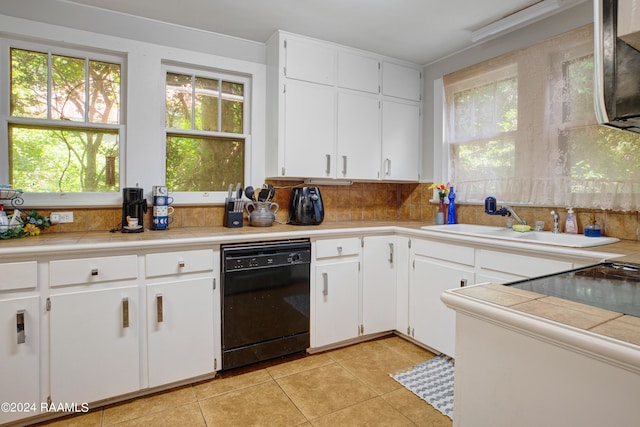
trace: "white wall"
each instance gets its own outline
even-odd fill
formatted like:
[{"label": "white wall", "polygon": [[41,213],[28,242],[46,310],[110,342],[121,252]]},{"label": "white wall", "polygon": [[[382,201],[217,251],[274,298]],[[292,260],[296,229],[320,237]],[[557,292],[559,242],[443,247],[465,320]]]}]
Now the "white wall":
[{"label": "white wall", "polygon": [[586,1],[565,11],[500,37],[477,44],[467,49],[430,64],[425,65],[423,75],[424,82],[423,163],[423,176],[425,181],[430,181],[429,177],[438,182],[446,179],[443,161],[445,154],[443,150],[441,102],[442,96],[438,93],[434,93],[434,84],[437,92],[439,81],[444,75],[503,54],[525,47],[545,39],[593,22],[593,1]]},{"label": "white wall", "polygon": [[[264,62],[264,45],[210,33],[196,32],[180,27],[165,25],[161,31],[156,22],[142,20],[131,22],[134,18],[106,13],[95,9],[81,8],[82,13],[69,18],[64,13],[69,4],[44,0],[2,0],[0,13],[9,12],[15,15],[28,15],[36,21],[0,14],[0,36],[25,40],[76,45],[86,48],[106,51],[124,55],[126,62],[124,69],[127,84],[124,90],[126,134],[124,172],[124,186],[141,186],[149,196],[153,185],[164,185],[164,117],[163,113],[164,77],[161,68],[163,60],[242,74],[251,78],[251,132],[248,182],[256,183],[264,181],[266,69]],[[46,199],[44,195],[25,194],[25,203],[30,206],[75,205],[91,203],[97,205],[116,205],[121,202],[119,195],[100,195],[72,194]],[[0,92],[0,115],[8,115],[8,94]],[[106,34],[105,26],[112,26],[118,33],[130,35],[136,39]],[[166,41],[167,45],[137,40],[146,38]],[[71,28],[74,26],[90,27],[101,32]],[[0,170],[0,182],[6,177],[6,171]],[[41,20],[63,24],[64,26],[41,22]],[[0,142],[0,149],[6,149],[6,137],[4,148]],[[202,198],[202,202],[214,201]],[[1,76],[7,82],[8,76]]]}]

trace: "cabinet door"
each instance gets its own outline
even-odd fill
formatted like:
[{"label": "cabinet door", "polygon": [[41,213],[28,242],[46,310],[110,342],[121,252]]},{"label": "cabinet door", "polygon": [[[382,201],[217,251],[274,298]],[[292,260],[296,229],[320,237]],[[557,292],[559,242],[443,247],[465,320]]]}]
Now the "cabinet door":
[{"label": "cabinet door", "polygon": [[338,55],[338,86],[342,88],[352,89],[366,92],[378,94],[379,90],[379,62],[377,58],[350,52],[340,51]]},{"label": "cabinet door", "polygon": [[[40,393],[40,335],[39,331],[40,317],[39,296],[0,301],[0,324],[2,328],[0,332],[0,376],[3,384],[0,388],[0,402],[5,402],[22,404],[27,402],[37,404],[35,410],[39,411]],[[0,411],[0,424],[35,414],[35,413]]]},{"label": "cabinet door", "polygon": [[285,96],[285,175],[295,177],[335,177],[335,120],[336,104],[334,88],[289,80],[286,85]]},{"label": "cabinet door", "polygon": [[398,102],[384,99],[382,115],[382,163],[383,179],[418,181],[419,175],[420,110],[417,104]]},{"label": "cabinet door", "polygon": [[333,46],[329,44],[292,36],[285,37],[285,50],[286,54],[285,65],[285,76],[290,79],[294,79],[329,85],[335,84],[336,60],[336,55],[337,49]]},{"label": "cabinet door", "polygon": [[410,239],[403,236],[398,236],[396,248],[396,267],[397,273],[396,277],[397,281],[396,292],[396,324],[395,329],[404,334],[410,335],[409,318],[409,292],[410,270]]},{"label": "cabinet door", "polygon": [[383,62],[382,67],[382,91],[383,95],[401,98],[414,101],[420,101],[421,97],[421,72],[417,69],[401,65],[387,62]]},{"label": "cabinet door", "polygon": [[363,334],[369,334],[394,330],[396,317],[395,309],[396,305],[396,279],[397,267],[396,240],[395,236],[371,236],[364,238],[363,263],[362,318]]},{"label": "cabinet door", "polygon": [[338,117],[337,140],[338,150],[336,170],[338,178],[366,179],[378,179],[380,170],[380,155],[381,151],[380,138],[380,111],[378,97],[369,95],[350,92],[340,92],[338,96]]},{"label": "cabinet door", "polygon": [[212,277],[187,279],[147,285],[147,317],[149,386],[152,387],[214,372],[214,317]]},{"label": "cabinet door", "polygon": [[138,288],[133,286],[110,289],[63,294],[51,296],[50,323],[50,334],[51,398],[54,403],[69,402],[92,402],[138,390],[140,386],[139,374],[138,297]]},{"label": "cabinet door", "polygon": [[415,257],[410,289],[410,321],[413,337],[427,346],[455,358],[455,311],[449,308],[441,301],[440,296],[445,290],[456,288],[466,284],[474,284],[474,274],[472,269],[462,266],[444,265],[441,261],[427,258]]},{"label": "cabinet door", "polygon": [[358,259],[354,258],[325,264],[317,265],[315,281],[315,315],[314,328],[311,333],[313,346],[318,347],[350,339],[358,336],[359,280],[360,276]]}]

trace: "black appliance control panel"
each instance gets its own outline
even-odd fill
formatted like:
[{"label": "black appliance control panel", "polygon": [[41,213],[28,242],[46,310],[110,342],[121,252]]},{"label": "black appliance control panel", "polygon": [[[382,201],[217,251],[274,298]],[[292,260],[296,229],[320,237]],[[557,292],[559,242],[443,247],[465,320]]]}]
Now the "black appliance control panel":
[{"label": "black appliance control panel", "polygon": [[270,245],[268,244],[227,248],[223,249],[223,271],[228,272],[243,270],[267,268],[286,265],[311,263],[311,254],[310,243],[306,242],[284,245]]}]

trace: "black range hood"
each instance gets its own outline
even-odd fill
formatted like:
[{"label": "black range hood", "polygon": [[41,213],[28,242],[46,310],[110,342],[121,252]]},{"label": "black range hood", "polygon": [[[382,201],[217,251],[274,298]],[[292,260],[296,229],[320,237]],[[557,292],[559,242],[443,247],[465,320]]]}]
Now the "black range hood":
[{"label": "black range hood", "polygon": [[637,133],[640,133],[640,52],[618,37],[618,0],[594,0],[594,53],[595,87],[594,93],[596,117],[600,124]]}]

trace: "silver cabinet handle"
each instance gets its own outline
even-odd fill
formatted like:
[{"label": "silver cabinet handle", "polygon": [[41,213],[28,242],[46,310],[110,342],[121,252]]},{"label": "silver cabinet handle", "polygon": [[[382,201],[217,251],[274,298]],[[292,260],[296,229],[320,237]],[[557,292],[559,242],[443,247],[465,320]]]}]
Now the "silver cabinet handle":
[{"label": "silver cabinet handle", "polygon": [[16,313],[16,322],[17,340],[17,344],[24,344],[26,340],[25,327],[24,310],[18,310]]},{"label": "silver cabinet handle", "polygon": [[95,268],[91,270],[91,276],[98,276],[99,272],[97,268]]},{"label": "silver cabinet handle", "polygon": [[324,296],[328,296],[328,273],[324,272],[326,273],[322,273],[323,279],[323,294]]},{"label": "silver cabinet handle", "polygon": [[179,261],[178,265],[180,268],[184,268],[186,264],[185,263],[185,262],[181,260],[182,261]]},{"label": "silver cabinet handle", "polygon": [[392,264],[393,264],[394,254],[394,245],[393,243],[389,243],[389,263]]},{"label": "silver cabinet handle", "polygon": [[129,304],[128,299],[127,297],[123,297],[122,302],[122,328],[128,328],[129,326]]},{"label": "silver cabinet handle", "polygon": [[163,295],[161,294],[156,294],[156,302],[157,320],[158,324],[163,322]]},{"label": "silver cabinet handle", "polygon": [[345,154],[343,157],[342,155],[343,161],[343,169],[342,173],[344,177],[345,176],[347,175],[347,157]]},{"label": "silver cabinet handle", "polygon": [[343,247],[340,245],[337,246],[337,251],[339,255],[341,255],[343,251]]},{"label": "silver cabinet handle", "polygon": [[460,285],[461,287],[465,287],[467,284],[467,279],[463,278],[460,281]]},{"label": "silver cabinet handle", "polygon": [[391,159],[387,158],[384,163],[385,163],[385,176],[390,176],[391,168]]},{"label": "silver cabinet handle", "polygon": [[329,176],[331,171],[331,156],[330,154],[326,154],[326,168],[325,173],[326,171],[327,176]]}]

